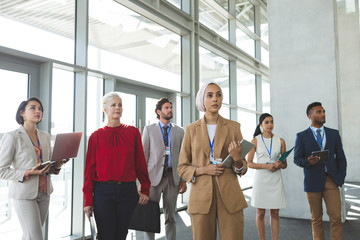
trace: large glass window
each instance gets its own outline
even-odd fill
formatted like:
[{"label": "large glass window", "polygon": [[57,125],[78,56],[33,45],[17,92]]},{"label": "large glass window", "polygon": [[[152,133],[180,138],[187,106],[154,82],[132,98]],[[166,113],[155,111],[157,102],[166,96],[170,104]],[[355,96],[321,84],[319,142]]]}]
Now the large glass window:
[{"label": "large glass window", "polygon": [[[238,121],[241,125],[241,131],[243,138],[249,141],[253,140],[253,134],[255,130],[256,126],[256,115],[255,113],[238,110],[238,115],[237,113]],[[239,179],[241,183],[241,188],[246,188],[252,186],[253,182],[253,178],[254,176],[255,170],[249,168],[247,173]]]},{"label": "large glass window", "polygon": [[29,0],[25,1],[19,0],[2,0],[0,4],[0,30],[1,34],[0,41],[0,45],[10,48],[66,62],[73,63],[74,59],[75,0],[63,0],[59,1],[45,0]]},{"label": "large glass window", "polygon": [[150,20],[126,8],[120,4],[109,0],[93,0],[89,2],[89,50],[88,67],[94,69],[120,76],[126,78],[174,90],[181,91],[181,54],[180,36],[172,32]]},{"label": "large glass window", "polygon": [[261,9],[261,15],[260,19],[261,19],[260,25],[261,33],[261,37],[262,41],[263,41],[267,44],[269,44],[268,30],[268,26],[267,11],[262,8]]},{"label": "large glass window", "polygon": [[160,120],[156,118],[158,117],[157,116],[155,112],[156,105],[159,100],[159,99],[152,98],[146,97],[146,103],[145,101],[146,111],[146,119],[145,121],[146,125],[149,125],[153,123],[156,123]]},{"label": "large glass window", "polygon": [[199,21],[207,27],[209,28],[221,36],[226,39],[229,39],[228,28],[228,19],[226,18],[213,8],[205,3],[205,1],[201,0],[200,0],[199,5]]},{"label": "large glass window", "polygon": [[87,137],[90,137],[91,134],[99,128],[103,126],[104,125],[102,100],[103,94],[103,79],[91,76],[88,76],[87,81],[88,79],[87,86]]},{"label": "large glass window", "polygon": [[271,113],[270,102],[270,84],[268,80],[266,79],[262,79],[262,112]]},{"label": "large glass window", "polygon": [[229,8],[228,3],[229,5],[228,0],[215,0],[218,4],[226,10],[230,9]]},{"label": "large glass window", "polygon": [[212,81],[217,83],[222,89],[224,97],[223,99],[223,103],[229,103],[229,61],[215,54],[204,48],[200,47],[199,51],[200,65],[200,86],[205,83]]},{"label": "large glass window", "polygon": [[181,1],[183,0],[165,0],[167,1],[175,6],[180,9],[181,9]]},{"label": "large glass window", "polygon": [[[51,195],[49,214],[49,236],[52,236],[52,239],[59,239],[63,237],[71,235],[71,220],[72,192],[72,166],[71,162],[69,162],[63,166],[62,169],[58,175],[52,175],[52,182],[54,187],[54,191]],[[52,145],[55,138],[56,134],[61,133],[73,132],[74,92],[74,73],[72,72],[54,68],[53,72],[51,118],[51,133]]]},{"label": "large glass window", "polygon": [[0,100],[2,107],[2,112],[0,120],[0,140],[3,133],[7,132],[11,130],[14,130],[19,127],[19,124],[15,121],[15,117],[16,113],[18,107],[21,102],[27,99],[28,85],[28,74],[11,71],[0,69]]},{"label": "large glass window", "polygon": [[137,97],[136,95],[119,92],[122,99],[122,103],[123,111],[121,119],[120,118],[121,123],[122,123],[136,127],[137,111]]},{"label": "large glass window", "polygon": [[255,57],[255,41],[251,38],[244,32],[239,28],[236,28],[236,46],[240,48],[246,52],[248,54],[253,57]]},{"label": "large glass window", "polygon": [[237,104],[238,106],[253,110],[256,110],[256,92],[255,79],[255,75],[248,72],[238,67],[237,70]]},{"label": "large glass window", "polygon": [[[0,120],[0,145],[1,143],[1,139],[4,133],[17,129],[19,126],[15,119],[17,109],[20,103],[28,98],[28,74],[0,69],[0,100],[2,108],[2,112]],[[0,180],[0,239],[21,239],[22,231],[14,209],[12,205],[12,201],[9,195],[9,186],[10,182],[6,180]]]},{"label": "large glass window", "polygon": [[236,18],[247,28],[251,31],[254,32],[254,26],[255,26],[254,22],[255,14],[254,15],[255,7],[248,1],[250,0],[236,0],[235,6],[236,12]]},{"label": "large glass window", "polygon": [[269,54],[268,50],[264,49],[266,48],[261,47],[261,62],[266,65],[269,66]]}]

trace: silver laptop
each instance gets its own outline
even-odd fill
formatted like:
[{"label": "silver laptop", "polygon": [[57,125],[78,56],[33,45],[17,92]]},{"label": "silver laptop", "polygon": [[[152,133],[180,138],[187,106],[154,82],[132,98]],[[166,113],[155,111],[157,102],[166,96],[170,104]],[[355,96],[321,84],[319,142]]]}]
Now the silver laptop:
[{"label": "silver laptop", "polygon": [[71,133],[67,133],[57,134],[56,137],[53,150],[51,160],[43,163],[42,162],[41,166],[45,166],[48,164],[54,164],[57,162],[55,161],[60,161],[66,159],[73,158],[77,156],[80,143],[82,135],[82,132],[73,132]]}]

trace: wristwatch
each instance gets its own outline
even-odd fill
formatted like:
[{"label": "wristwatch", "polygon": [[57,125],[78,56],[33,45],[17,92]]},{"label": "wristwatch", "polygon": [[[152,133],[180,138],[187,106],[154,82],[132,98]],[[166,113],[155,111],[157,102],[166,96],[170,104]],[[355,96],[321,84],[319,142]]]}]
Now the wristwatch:
[{"label": "wristwatch", "polygon": [[195,177],[194,175],[191,180],[191,183],[195,183],[196,178]]}]

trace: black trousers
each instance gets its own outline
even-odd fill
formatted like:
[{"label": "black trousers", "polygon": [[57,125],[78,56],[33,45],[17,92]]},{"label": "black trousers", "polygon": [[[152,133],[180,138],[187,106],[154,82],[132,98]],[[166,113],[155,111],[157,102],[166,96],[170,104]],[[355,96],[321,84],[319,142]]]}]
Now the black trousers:
[{"label": "black trousers", "polygon": [[103,182],[96,182],[94,188],[94,212],[98,233],[98,239],[103,240],[125,240],[128,232],[128,227],[130,219],[138,201],[139,197],[137,190],[136,183],[134,182],[115,183]]}]

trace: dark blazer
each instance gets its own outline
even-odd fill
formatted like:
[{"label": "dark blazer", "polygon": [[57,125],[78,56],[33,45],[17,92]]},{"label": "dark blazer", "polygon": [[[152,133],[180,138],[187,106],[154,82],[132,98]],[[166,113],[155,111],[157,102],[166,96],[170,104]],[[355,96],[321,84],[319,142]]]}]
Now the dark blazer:
[{"label": "dark blazer", "polygon": [[326,144],[325,149],[329,150],[329,158],[327,163],[319,163],[312,165],[306,159],[311,155],[313,151],[317,151],[321,150],[315,138],[311,129],[309,128],[297,134],[294,153],[294,163],[299,166],[304,168],[304,192],[320,192],[324,189],[326,177],[325,165],[330,176],[338,186],[342,186],[346,175],[346,170],[347,164],[345,155],[343,150],[340,136],[338,130],[328,128],[324,127],[326,138]]}]

